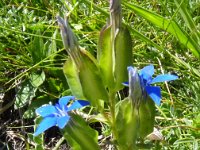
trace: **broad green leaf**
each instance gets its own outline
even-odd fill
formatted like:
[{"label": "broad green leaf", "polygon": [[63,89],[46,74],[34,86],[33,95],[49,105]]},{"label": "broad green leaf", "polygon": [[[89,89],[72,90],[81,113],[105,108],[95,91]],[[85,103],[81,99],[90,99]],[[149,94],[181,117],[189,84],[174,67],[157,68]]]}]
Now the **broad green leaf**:
[{"label": "broad green leaf", "polygon": [[155,119],[155,103],[148,97],[149,98],[145,100],[141,100],[139,107],[139,137],[144,138],[148,135],[153,132],[154,125]]},{"label": "broad green leaf", "polygon": [[92,104],[92,105],[100,107],[101,106],[102,108],[102,100],[104,101],[108,101],[108,94],[103,83],[101,73],[100,75],[100,70],[96,64],[88,53],[87,51],[81,50],[80,62],[78,62],[79,70],[79,77],[83,92],[85,96]]},{"label": "broad green leaf", "polygon": [[69,57],[65,63],[63,67],[63,70],[66,77],[67,81],[72,93],[76,98],[81,99],[85,99],[84,96],[81,85],[78,75],[78,71],[75,64],[74,63],[70,57]]},{"label": "broad green leaf", "polygon": [[123,88],[123,87],[122,83],[128,80],[127,67],[131,65],[132,63],[132,42],[130,34],[126,26],[123,26],[119,28],[114,40],[114,51],[112,50],[111,31],[111,26],[107,27],[104,27],[100,34],[100,36],[98,46],[98,57],[99,63],[103,78],[104,81],[107,86],[112,89],[113,87],[117,91]]},{"label": "broad green leaf", "polygon": [[28,80],[24,82],[20,85],[18,92],[17,90],[15,105],[14,103],[15,110],[16,109],[20,108],[31,102],[31,100],[35,97],[35,93],[37,89],[38,88],[35,88]]},{"label": "broad green leaf", "polygon": [[93,129],[89,127],[82,117],[79,116],[75,114],[69,114],[71,115],[71,119],[65,128],[65,129],[62,130],[65,138],[69,143],[73,150],[99,150],[100,148],[98,144],[98,132]]},{"label": "broad green leaf", "polygon": [[131,65],[132,65],[132,39],[129,31],[127,27],[125,26],[121,26],[123,27],[120,27],[117,34],[115,38],[115,70],[114,68],[115,84],[116,84],[115,87],[117,91],[123,88],[123,87],[122,83],[128,81],[128,76],[127,67]]},{"label": "broad green leaf", "polygon": [[112,50],[111,33],[111,26],[107,27],[108,26],[105,26],[100,33],[100,37],[99,37],[97,57],[99,64],[100,68],[103,78],[105,85],[109,87],[110,88],[114,86],[114,82],[113,67],[113,54]]},{"label": "broad green leaf", "polygon": [[115,124],[117,131],[117,141],[118,147],[120,150],[133,149],[135,148],[136,141],[138,134],[139,121],[138,118],[138,112],[136,108],[132,103],[132,101],[128,98],[125,99],[117,103],[116,108],[116,124]]},{"label": "broad green leaf", "polygon": [[29,79],[30,77],[30,81],[32,85],[36,88],[37,88],[41,85],[42,85],[45,80],[45,74],[43,70],[41,74],[31,73]]},{"label": "broad green leaf", "polygon": [[165,30],[175,36],[180,42],[181,43],[187,47],[187,48],[191,50],[196,57],[200,58],[200,47],[197,42],[192,39],[187,33],[183,31],[180,27],[175,21],[168,19],[167,19],[162,16],[147,10],[141,7],[137,6],[133,4],[124,3],[129,9],[134,11],[136,13],[144,18],[150,22],[164,30]]}]

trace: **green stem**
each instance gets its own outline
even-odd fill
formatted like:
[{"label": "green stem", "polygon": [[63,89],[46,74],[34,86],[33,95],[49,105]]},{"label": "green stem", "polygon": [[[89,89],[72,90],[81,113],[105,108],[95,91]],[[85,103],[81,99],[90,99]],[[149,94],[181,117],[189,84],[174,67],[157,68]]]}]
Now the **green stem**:
[{"label": "green stem", "polygon": [[116,123],[115,110],[115,103],[116,105],[115,96],[115,92],[110,92],[109,95],[110,110],[111,114],[111,124],[113,136],[114,141],[116,141],[118,138],[116,127]]}]

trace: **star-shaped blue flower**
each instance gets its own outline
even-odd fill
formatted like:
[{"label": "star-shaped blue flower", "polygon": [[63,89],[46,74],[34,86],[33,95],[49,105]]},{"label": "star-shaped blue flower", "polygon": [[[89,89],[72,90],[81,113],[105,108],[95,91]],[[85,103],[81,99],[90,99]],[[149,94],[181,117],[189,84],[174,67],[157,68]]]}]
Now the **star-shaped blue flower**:
[{"label": "star-shaped blue flower", "polygon": [[[88,101],[80,100],[75,100],[75,97],[73,96],[65,96],[61,98],[60,98],[57,105],[56,103],[55,106],[51,105],[47,105],[40,107],[36,109],[36,113],[44,118],[41,122],[37,128],[35,134],[34,132],[34,136],[36,136],[40,134],[49,128],[53,126],[57,126],[61,129],[63,129],[68,122],[70,118],[69,114],[67,113],[69,112],[76,109],[83,107],[90,104]],[[67,105],[71,99],[75,101],[68,107]]]},{"label": "star-shaped blue flower", "polygon": [[[160,105],[161,97],[161,90],[159,86],[153,86],[151,85],[155,83],[169,81],[178,79],[178,77],[174,75],[167,74],[161,75],[159,75],[154,78],[152,78],[152,77],[154,73],[154,66],[152,65],[150,65],[145,67],[139,71],[131,66],[128,67],[129,77],[129,83],[124,83],[124,85],[127,85],[134,90],[138,89],[132,93],[140,93],[145,95],[147,93],[151,98],[157,105]],[[139,77],[140,82],[136,81]],[[133,84],[134,85],[129,85],[129,84]],[[138,94],[135,96],[137,96]],[[136,84],[138,85],[135,85]],[[138,87],[139,86],[141,87]]]}]

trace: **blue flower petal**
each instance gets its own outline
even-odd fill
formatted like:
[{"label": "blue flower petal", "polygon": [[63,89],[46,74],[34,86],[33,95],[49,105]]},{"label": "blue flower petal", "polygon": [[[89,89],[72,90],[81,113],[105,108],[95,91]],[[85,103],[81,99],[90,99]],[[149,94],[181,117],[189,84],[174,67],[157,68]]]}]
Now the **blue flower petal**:
[{"label": "blue flower petal", "polygon": [[37,128],[35,133],[32,135],[36,136],[40,134],[51,127],[56,125],[57,121],[57,118],[55,117],[48,117],[44,118]]},{"label": "blue flower petal", "polygon": [[62,108],[67,105],[70,100],[74,100],[76,98],[73,96],[63,96],[65,97],[61,97],[59,100],[59,104],[61,108]]},{"label": "blue flower petal", "polygon": [[68,109],[68,111],[69,111],[80,108],[91,104],[87,101],[83,100],[78,100],[73,103],[72,104]]},{"label": "blue flower petal", "polygon": [[169,81],[178,79],[178,76],[167,74],[163,74],[165,75],[159,75],[153,79],[150,83],[151,84],[159,82]]},{"label": "blue flower petal", "polygon": [[129,86],[129,82],[123,82],[122,84],[127,87]]},{"label": "blue flower petal", "polygon": [[153,74],[154,74],[154,67],[151,63],[151,65],[147,66],[140,70],[139,74],[141,75],[139,76],[143,76],[141,77],[147,81],[151,79]]},{"label": "blue flower petal", "polygon": [[157,105],[160,105],[161,97],[161,92],[160,87],[154,86],[146,86],[145,88],[147,93]]},{"label": "blue flower petal", "polygon": [[40,107],[36,109],[36,113],[42,116],[42,117],[46,117],[50,115],[52,115],[58,112],[57,111],[57,110],[54,106],[50,105],[47,105]]},{"label": "blue flower petal", "polygon": [[57,124],[60,129],[63,129],[68,122],[70,118],[71,117],[67,115],[65,116],[59,117],[57,120]]}]

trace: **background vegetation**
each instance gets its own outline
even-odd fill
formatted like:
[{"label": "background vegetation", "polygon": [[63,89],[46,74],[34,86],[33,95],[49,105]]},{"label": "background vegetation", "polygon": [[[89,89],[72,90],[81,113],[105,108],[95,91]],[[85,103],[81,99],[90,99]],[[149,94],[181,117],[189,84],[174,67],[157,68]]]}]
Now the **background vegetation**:
[{"label": "background vegetation", "polygon": [[[57,23],[55,19],[56,15],[67,16],[70,24],[79,41],[81,46],[96,56],[96,49],[100,30],[105,24],[108,17],[108,1],[85,0],[3,0],[0,3],[0,149],[32,149],[43,142],[45,149],[67,148],[67,144],[62,142],[62,138],[57,128],[53,128],[47,131],[44,137],[37,139],[32,136],[34,126],[35,108],[51,101],[53,102],[60,97],[71,93],[62,70],[63,64],[67,58],[67,54],[63,47]],[[158,142],[149,142],[153,145],[152,149],[191,149],[198,150],[200,146],[200,38],[200,1],[196,0],[154,0],[150,1],[146,0],[122,0],[123,22],[129,26],[133,41],[133,66],[140,68],[151,63],[156,67],[157,74],[164,73],[171,73],[179,76],[179,80],[162,86],[163,97],[161,106],[157,108],[156,122],[156,126],[162,132],[164,139]],[[106,135],[110,130],[100,124],[90,124],[102,134]]]}]

